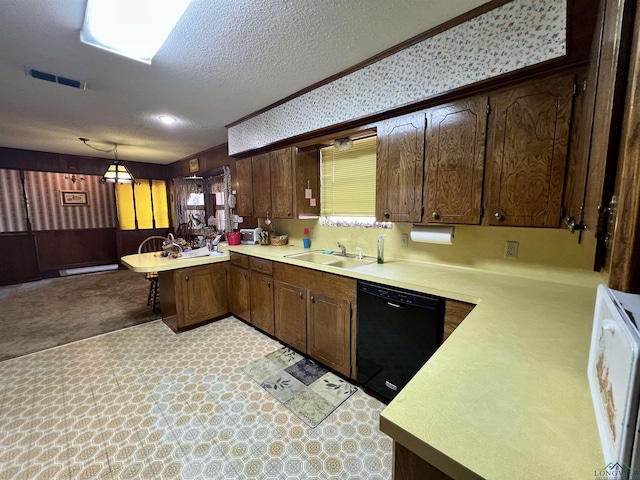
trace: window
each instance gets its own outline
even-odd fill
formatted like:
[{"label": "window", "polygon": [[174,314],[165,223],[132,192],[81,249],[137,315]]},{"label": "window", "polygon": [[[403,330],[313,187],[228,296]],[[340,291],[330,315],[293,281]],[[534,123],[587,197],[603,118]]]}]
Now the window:
[{"label": "window", "polygon": [[165,228],[169,226],[167,195],[166,190],[166,182],[162,180],[137,179],[133,184],[116,184],[116,197],[119,225],[122,230],[142,229]]},{"label": "window", "polygon": [[177,225],[186,224],[189,230],[206,233],[221,232],[225,231],[228,206],[226,204],[227,191],[229,182],[229,176],[228,167],[223,167],[223,174],[205,178],[195,178],[191,177],[174,179],[175,216]]},{"label": "window", "polygon": [[340,152],[332,146],[321,149],[321,214],[325,217],[367,217],[373,219],[375,215],[376,148],[376,136],[366,138],[354,141],[352,147],[344,152]]}]

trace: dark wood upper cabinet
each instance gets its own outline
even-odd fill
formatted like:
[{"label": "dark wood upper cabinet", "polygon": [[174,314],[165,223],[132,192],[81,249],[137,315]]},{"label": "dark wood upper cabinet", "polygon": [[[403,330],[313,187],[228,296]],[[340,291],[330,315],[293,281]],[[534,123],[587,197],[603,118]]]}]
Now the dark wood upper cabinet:
[{"label": "dark wood upper cabinet", "polygon": [[479,224],[482,210],[482,196],[488,97],[476,97],[427,110],[427,126],[425,144],[425,176],[424,187],[425,209],[423,222],[438,223]]},{"label": "dark wood upper cabinet", "polygon": [[377,135],[376,188],[376,217],[378,221],[420,222],[422,215],[425,116],[424,111],[380,122],[378,126]]},{"label": "dark wood upper cabinet", "polygon": [[270,153],[271,198],[271,202],[272,210],[271,215],[275,218],[293,218],[293,189],[292,148],[285,148]]},{"label": "dark wood upper cabinet", "polygon": [[271,179],[270,154],[266,153],[251,158],[252,162],[252,179],[253,201],[253,211],[255,217],[266,218],[272,216],[271,199]]},{"label": "dark wood upper cabinet", "polygon": [[532,82],[490,96],[491,111],[488,130],[486,171],[488,182],[486,191],[487,223],[491,225],[546,227],[559,227],[565,170],[569,137],[574,79],[573,74],[559,77]]},{"label": "dark wood upper cabinet", "polygon": [[[294,207],[295,214],[298,218],[311,217],[316,217],[320,215],[320,158],[319,147],[313,146],[311,147],[297,149],[294,164],[294,173],[295,189],[294,193],[295,209]],[[311,190],[311,198],[315,199],[315,205],[312,205],[312,200],[306,197],[305,193],[307,189]]]},{"label": "dark wood upper cabinet", "polygon": [[236,204],[235,213],[240,216],[253,217],[253,196],[252,187],[253,183],[252,172],[252,158],[247,158],[245,159],[236,160],[236,173],[237,177],[236,188]]}]

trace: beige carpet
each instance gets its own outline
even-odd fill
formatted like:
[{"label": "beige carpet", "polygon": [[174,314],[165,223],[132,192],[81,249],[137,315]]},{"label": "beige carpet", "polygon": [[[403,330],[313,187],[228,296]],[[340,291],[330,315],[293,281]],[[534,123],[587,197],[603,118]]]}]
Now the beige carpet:
[{"label": "beige carpet", "polygon": [[149,284],[144,275],[127,270],[117,270],[100,273],[78,275],[44,280],[0,288],[0,361],[83,339],[160,318],[159,314],[153,313],[146,303]]}]

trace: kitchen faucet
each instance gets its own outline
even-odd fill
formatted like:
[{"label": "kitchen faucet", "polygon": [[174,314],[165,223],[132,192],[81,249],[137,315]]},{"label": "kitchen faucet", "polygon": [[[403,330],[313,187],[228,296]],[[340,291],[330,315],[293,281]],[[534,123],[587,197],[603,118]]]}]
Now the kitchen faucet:
[{"label": "kitchen faucet", "polygon": [[337,244],[340,249],[341,253],[339,254],[342,256],[347,256],[346,249],[347,248],[338,241]]},{"label": "kitchen faucet", "polygon": [[358,257],[361,261],[363,258],[363,249],[359,247],[356,247],[356,249],[358,253]]}]

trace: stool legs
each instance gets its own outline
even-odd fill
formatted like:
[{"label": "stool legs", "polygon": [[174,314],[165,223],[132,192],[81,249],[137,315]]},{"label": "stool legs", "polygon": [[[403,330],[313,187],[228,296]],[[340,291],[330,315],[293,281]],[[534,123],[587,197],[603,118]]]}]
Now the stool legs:
[{"label": "stool legs", "polygon": [[159,277],[149,278],[150,283],[147,301],[147,305],[152,307],[152,312],[157,312],[157,307],[159,304]]}]

